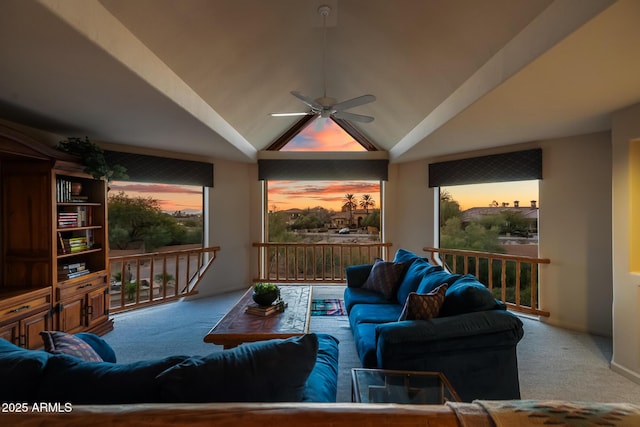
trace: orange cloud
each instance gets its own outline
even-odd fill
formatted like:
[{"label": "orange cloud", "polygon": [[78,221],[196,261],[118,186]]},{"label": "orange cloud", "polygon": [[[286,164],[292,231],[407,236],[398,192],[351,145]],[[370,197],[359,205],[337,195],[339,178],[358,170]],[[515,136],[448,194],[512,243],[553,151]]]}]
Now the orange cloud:
[{"label": "orange cloud", "polygon": [[282,149],[282,151],[365,151],[365,149],[346,132],[341,128],[331,119],[316,118],[299,133],[288,143]]},{"label": "orange cloud", "polygon": [[369,194],[375,202],[379,204],[380,192],[380,184],[376,181],[268,181],[268,205],[271,209],[275,205],[279,211],[294,208],[304,209],[310,207],[321,206],[329,210],[339,211],[344,203],[344,197],[347,193],[354,194],[357,201],[365,194]]}]

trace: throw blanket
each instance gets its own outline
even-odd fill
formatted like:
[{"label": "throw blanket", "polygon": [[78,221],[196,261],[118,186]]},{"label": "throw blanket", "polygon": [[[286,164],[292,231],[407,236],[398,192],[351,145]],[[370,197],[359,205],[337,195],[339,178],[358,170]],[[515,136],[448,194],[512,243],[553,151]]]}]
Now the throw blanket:
[{"label": "throw blanket", "polygon": [[[540,401],[524,400],[502,401],[486,401],[476,400],[475,403],[483,407],[491,417],[496,427],[550,426],[549,425],[580,427],[595,426],[603,426],[628,427],[640,426],[640,406],[626,403],[600,403],[557,401]],[[464,424],[464,417],[459,414],[455,404],[451,404],[463,427],[471,424]]]}]

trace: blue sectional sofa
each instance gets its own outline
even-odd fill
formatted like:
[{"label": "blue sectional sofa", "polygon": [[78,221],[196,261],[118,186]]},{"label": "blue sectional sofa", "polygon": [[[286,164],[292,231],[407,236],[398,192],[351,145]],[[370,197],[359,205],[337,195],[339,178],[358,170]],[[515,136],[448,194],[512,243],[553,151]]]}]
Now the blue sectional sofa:
[{"label": "blue sectional sofa", "polygon": [[[494,298],[487,288],[470,275],[452,274],[407,250],[399,249],[393,261],[348,267],[346,271],[347,285],[344,294],[345,304],[358,354],[363,367],[370,368],[443,372],[464,401],[470,402],[475,399],[520,399],[516,347],[523,335],[522,321],[506,310],[505,306]],[[448,284],[436,317],[424,320],[399,320],[410,294],[423,295],[432,291],[442,284]],[[382,289],[375,288],[375,274],[378,282],[383,284]]]},{"label": "blue sectional sofa", "polygon": [[100,357],[89,362],[84,354],[58,351],[54,353],[41,350],[26,350],[0,338],[0,376],[2,383],[0,390],[0,402],[64,402],[69,405],[88,405],[146,403],[260,402],[335,402],[337,389],[338,359],[338,340],[328,334],[310,334],[284,340],[272,340],[245,344],[230,350],[213,352],[205,356],[176,356],[124,364],[116,363],[115,353],[104,340],[96,335],[84,333],[75,335],[91,347],[90,352]]}]

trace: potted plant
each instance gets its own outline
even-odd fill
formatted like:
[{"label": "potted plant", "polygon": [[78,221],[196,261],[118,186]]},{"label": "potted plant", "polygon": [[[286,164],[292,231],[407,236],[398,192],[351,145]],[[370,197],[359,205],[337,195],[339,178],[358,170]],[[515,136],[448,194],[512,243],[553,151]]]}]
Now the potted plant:
[{"label": "potted plant", "polygon": [[276,284],[270,283],[259,282],[254,285],[252,297],[254,301],[259,305],[264,306],[268,306],[272,304],[280,297],[280,290]]},{"label": "potted plant", "polygon": [[84,139],[74,137],[70,137],[65,140],[58,143],[57,149],[80,157],[82,163],[85,167],[84,172],[90,174],[96,179],[100,179],[103,177],[109,182],[115,179],[122,179],[127,178],[126,169],[120,165],[109,165],[106,160],[104,154],[104,150],[96,144],[90,141],[88,137]]}]

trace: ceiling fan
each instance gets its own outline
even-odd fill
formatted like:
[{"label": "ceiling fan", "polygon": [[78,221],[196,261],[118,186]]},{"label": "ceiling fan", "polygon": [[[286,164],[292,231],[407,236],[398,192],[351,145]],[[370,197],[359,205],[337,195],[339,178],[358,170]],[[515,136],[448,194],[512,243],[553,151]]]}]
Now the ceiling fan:
[{"label": "ceiling fan", "polygon": [[290,93],[311,108],[311,112],[285,113],[272,113],[271,116],[299,116],[311,114],[318,115],[323,118],[334,118],[365,123],[373,121],[374,117],[343,111],[345,110],[376,101],[376,97],[370,94],[364,95],[344,101],[339,102],[334,98],[326,96],[326,19],[331,11],[330,7],[326,5],[322,5],[318,9],[319,14],[323,17],[323,50],[322,54],[323,88],[323,96],[318,98],[314,99],[303,94],[298,91],[291,91]]}]

